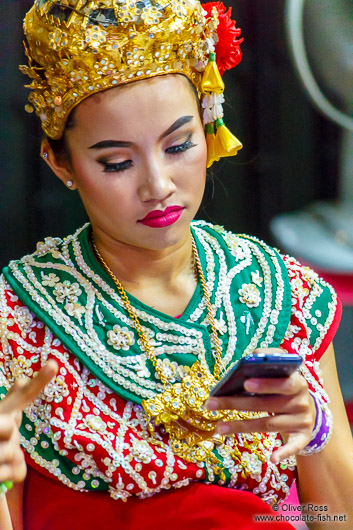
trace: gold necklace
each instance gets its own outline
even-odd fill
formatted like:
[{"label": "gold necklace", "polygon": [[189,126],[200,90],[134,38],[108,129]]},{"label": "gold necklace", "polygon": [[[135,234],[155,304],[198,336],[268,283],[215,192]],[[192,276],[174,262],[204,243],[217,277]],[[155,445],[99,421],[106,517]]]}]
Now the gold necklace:
[{"label": "gold necklace", "polygon": [[[158,364],[160,364],[154,352],[145,335],[138,319],[131,305],[125,290],[119,280],[112,271],[102,256],[97,247],[94,238],[93,232],[91,232],[91,240],[92,246],[96,255],[106,271],[113,281],[124,303],[125,308],[134,324],[136,330],[147,354],[155,369],[165,386],[171,385]],[[214,376],[217,382],[219,380],[222,366],[222,351],[214,319],[212,307],[205,278],[203,273],[194,238],[192,238],[192,246],[193,260],[196,265],[197,275],[201,283],[208,313],[207,317],[211,327],[213,340],[216,352],[215,360]]]},{"label": "gold necklace", "polygon": [[[149,419],[149,429],[152,436],[151,442],[158,445],[151,420],[157,425],[163,424],[170,437],[171,445],[174,453],[190,462],[206,462],[210,465],[213,472],[225,479],[222,462],[212,453],[216,444],[221,444],[226,448],[223,444],[225,437],[215,433],[215,427],[219,420],[230,421],[255,418],[262,415],[258,413],[234,411],[210,411],[204,410],[203,405],[209,394],[210,390],[220,378],[222,363],[222,351],[213,314],[211,302],[194,239],[192,238],[193,259],[196,266],[198,278],[201,284],[207,308],[207,317],[211,327],[214,346],[216,351],[214,372],[212,375],[198,360],[193,364],[187,376],[179,383],[171,384],[165,375],[158,359],[152,348],[132,307],[125,290],[119,280],[114,274],[98,250],[92,231],[91,236],[91,244],[97,258],[114,283],[146,352],[165,388],[164,392],[151,399],[142,401],[142,405]],[[246,461],[242,461],[242,456],[235,439],[234,448],[229,448],[229,454],[242,468],[242,476],[250,475]],[[263,456],[257,448],[259,441],[257,436],[253,436],[250,442],[244,438],[243,442],[244,448],[253,452],[260,460],[264,461]]]}]

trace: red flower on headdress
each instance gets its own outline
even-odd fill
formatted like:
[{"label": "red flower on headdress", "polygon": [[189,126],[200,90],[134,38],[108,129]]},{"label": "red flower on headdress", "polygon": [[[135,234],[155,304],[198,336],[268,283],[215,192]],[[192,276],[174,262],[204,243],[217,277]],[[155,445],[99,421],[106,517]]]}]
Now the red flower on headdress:
[{"label": "red flower on headdress", "polygon": [[226,9],[222,2],[210,2],[202,5],[202,8],[207,12],[206,19],[211,18],[212,9],[215,7],[218,13],[219,24],[216,30],[218,38],[218,42],[215,46],[216,58],[216,62],[220,73],[222,76],[225,71],[234,67],[241,61],[242,53],[240,49],[240,45],[243,41],[243,39],[238,39],[241,33],[241,29],[235,27],[236,22],[231,19],[232,8],[230,7],[227,12]]}]

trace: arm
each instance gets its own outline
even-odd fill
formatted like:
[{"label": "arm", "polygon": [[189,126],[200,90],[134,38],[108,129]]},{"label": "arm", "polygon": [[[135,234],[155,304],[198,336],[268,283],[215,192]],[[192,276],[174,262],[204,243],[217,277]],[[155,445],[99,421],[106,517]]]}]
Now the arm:
[{"label": "arm", "polygon": [[[271,461],[277,463],[291,455],[296,455],[309,443],[315,420],[316,410],[314,402],[308,391],[308,386],[303,376],[296,372],[286,379],[248,379],[243,386],[250,392],[257,392],[255,397],[238,396],[211,398],[206,402],[209,410],[228,409],[259,411],[268,411],[274,413],[267,417],[247,420],[241,420],[224,423],[220,422],[216,429],[220,434],[246,432],[279,432],[287,442],[272,454]],[[347,520],[340,521],[340,528],[350,530],[353,526],[352,498],[353,480],[353,443],[346,415],[338,381],[332,344],[323,356],[321,363],[324,386],[331,400],[330,408],[334,417],[334,432],[326,447],[319,453],[304,457],[298,457],[299,493],[302,504],[327,505],[330,515],[342,515]],[[324,526],[318,523],[312,527],[318,529]],[[310,515],[314,514],[313,510],[309,509]]]},{"label": "arm", "polygon": [[[18,428],[21,422],[21,410],[26,408],[36,397],[53,377],[57,373],[58,367],[55,361],[49,361],[38,373],[36,377],[26,382],[24,379],[16,381],[6,396],[0,403],[0,482],[5,481],[11,481],[22,482],[26,474],[26,467],[23,453],[20,447],[20,437]],[[23,494],[23,483],[17,485],[5,495],[0,498],[0,530],[12,530],[13,523],[14,530],[23,530],[22,514]],[[9,514],[8,505],[11,511],[12,525]]]},{"label": "arm", "polygon": [[3,494],[0,499],[0,530],[13,530],[13,527],[11,521],[7,503],[5,494],[4,496]]},{"label": "arm", "polygon": [[[353,503],[352,499],[353,483],[353,443],[352,436],[346,415],[338,380],[333,348],[331,344],[320,361],[324,386],[331,400],[330,407],[333,414],[333,433],[331,439],[325,448],[319,453],[306,457],[297,456],[299,479],[299,495],[301,503],[307,505],[311,503],[317,505],[328,505],[328,514],[335,514],[346,515],[347,522],[340,522],[340,528],[353,529]],[[313,528],[320,528],[314,524]]]},{"label": "arm", "polygon": [[24,483],[22,482],[14,485],[12,489],[6,494],[6,498],[8,507],[11,517],[12,524],[13,526],[13,530],[24,530],[23,521],[23,503]]}]

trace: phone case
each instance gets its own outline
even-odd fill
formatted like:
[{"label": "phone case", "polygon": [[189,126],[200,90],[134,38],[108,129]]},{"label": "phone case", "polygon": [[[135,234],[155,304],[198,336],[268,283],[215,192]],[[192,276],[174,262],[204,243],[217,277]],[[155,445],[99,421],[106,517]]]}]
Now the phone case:
[{"label": "phone case", "polygon": [[243,386],[245,380],[249,378],[279,378],[288,377],[299,367],[302,362],[302,358],[298,354],[276,353],[270,354],[261,353],[257,354],[252,354],[242,358],[236,364],[222,379],[212,390],[210,396],[227,396],[239,394],[250,395],[245,390]]}]

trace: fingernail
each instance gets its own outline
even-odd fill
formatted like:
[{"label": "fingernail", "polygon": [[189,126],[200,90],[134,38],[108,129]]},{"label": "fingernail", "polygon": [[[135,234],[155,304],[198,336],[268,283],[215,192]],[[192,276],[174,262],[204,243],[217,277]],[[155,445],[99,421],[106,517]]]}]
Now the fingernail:
[{"label": "fingernail", "polygon": [[213,398],[210,398],[206,401],[205,405],[206,409],[211,411],[213,410],[217,410],[219,407],[219,403],[217,399]]},{"label": "fingernail", "polygon": [[259,386],[257,382],[247,380],[247,381],[244,382],[244,386],[245,390],[250,391],[248,392],[253,392],[257,390]]},{"label": "fingernail", "polygon": [[216,427],[216,433],[220,434],[224,434],[229,433],[230,429],[230,427],[225,423],[218,423]]},{"label": "fingernail", "polygon": [[273,463],[277,465],[279,463],[280,459],[278,455],[277,455],[275,451],[273,454],[272,452],[272,457],[271,459]]}]

